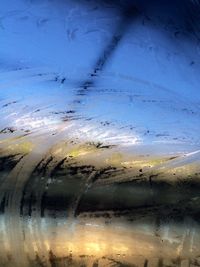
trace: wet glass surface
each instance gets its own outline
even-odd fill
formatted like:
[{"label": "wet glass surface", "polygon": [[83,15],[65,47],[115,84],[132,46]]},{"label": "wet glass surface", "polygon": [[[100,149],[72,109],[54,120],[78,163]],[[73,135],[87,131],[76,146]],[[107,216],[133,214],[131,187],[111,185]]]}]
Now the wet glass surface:
[{"label": "wet glass surface", "polygon": [[200,225],[199,221],[200,207],[200,129],[199,20],[199,1],[143,1],[25,0],[14,0],[0,3],[0,187],[0,267],[39,267],[81,266],[102,267],[106,266],[159,267],[178,267],[200,266]]}]

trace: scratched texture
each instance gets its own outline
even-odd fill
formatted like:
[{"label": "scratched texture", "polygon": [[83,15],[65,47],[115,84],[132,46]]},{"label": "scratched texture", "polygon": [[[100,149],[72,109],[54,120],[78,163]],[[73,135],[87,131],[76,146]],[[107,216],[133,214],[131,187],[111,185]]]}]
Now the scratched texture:
[{"label": "scratched texture", "polygon": [[169,1],[163,0],[109,0],[12,0],[0,2],[0,267],[200,267],[200,61],[200,4],[198,0]]}]

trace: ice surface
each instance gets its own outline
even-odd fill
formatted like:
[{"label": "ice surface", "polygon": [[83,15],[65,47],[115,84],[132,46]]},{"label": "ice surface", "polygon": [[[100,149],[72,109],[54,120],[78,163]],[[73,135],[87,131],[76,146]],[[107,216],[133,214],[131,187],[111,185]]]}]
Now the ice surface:
[{"label": "ice surface", "polygon": [[0,265],[13,267],[46,266],[161,266],[199,266],[199,221],[200,135],[200,80],[199,1],[144,1],[28,0],[12,0],[0,2],[0,204],[0,230]]}]

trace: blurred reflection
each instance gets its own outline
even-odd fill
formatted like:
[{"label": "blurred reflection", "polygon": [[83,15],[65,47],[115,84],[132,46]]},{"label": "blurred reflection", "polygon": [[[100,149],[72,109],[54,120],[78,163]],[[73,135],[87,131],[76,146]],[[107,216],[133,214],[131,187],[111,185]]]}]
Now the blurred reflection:
[{"label": "blurred reflection", "polygon": [[58,267],[62,266],[93,267],[116,266],[123,267],[187,267],[200,266],[200,226],[199,222],[200,206],[200,149],[199,38],[199,1],[133,1],[41,0],[17,0],[0,3],[1,58],[0,67],[0,267]]}]

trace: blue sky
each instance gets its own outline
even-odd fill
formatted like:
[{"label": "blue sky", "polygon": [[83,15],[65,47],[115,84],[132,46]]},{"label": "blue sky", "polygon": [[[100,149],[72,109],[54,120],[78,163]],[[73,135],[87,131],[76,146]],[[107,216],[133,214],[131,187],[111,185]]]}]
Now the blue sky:
[{"label": "blue sky", "polygon": [[[10,126],[20,127],[15,123],[26,115],[34,119],[45,120],[47,124],[60,119],[64,111],[74,110],[77,116],[82,119],[76,121],[78,130],[80,125],[89,129],[92,124],[94,135],[90,133],[92,141],[98,141],[98,130],[100,137],[106,128],[108,140],[110,132],[113,142],[115,137],[119,145],[126,143],[134,150],[134,145],[141,146],[151,146],[153,150],[165,150],[173,152],[190,152],[200,150],[200,94],[199,85],[200,80],[199,69],[200,44],[197,38],[184,28],[184,24],[181,19],[174,19],[181,14],[177,8],[166,10],[157,6],[140,9],[139,15],[130,22],[124,35],[103,69],[94,79],[94,85],[82,95],[76,95],[82,83],[90,78],[95,63],[111,39],[122,19],[117,2],[107,4],[103,1],[76,1],[68,0],[64,1],[46,0],[39,1],[33,0],[0,1],[0,33],[1,37],[0,52],[0,73],[1,127]],[[41,110],[34,113],[37,108]]]}]

